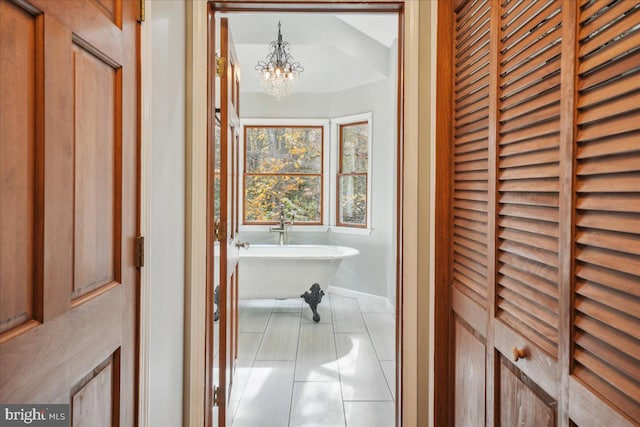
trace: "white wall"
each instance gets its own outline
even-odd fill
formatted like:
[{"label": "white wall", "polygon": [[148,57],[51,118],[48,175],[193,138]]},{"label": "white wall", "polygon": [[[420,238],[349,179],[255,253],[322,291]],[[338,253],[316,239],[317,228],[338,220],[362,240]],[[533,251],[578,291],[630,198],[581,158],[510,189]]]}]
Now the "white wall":
[{"label": "white wall", "polygon": [[372,133],[371,208],[371,235],[366,236],[336,233],[329,233],[328,240],[330,244],[354,247],[360,251],[360,255],[343,261],[333,285],[341,287],[388,297],[393,303],[395,300],[395,280],[391,284],[394,290],[393,294],[388,294],[388,276],[395,276],[395,262],[389,263],[388,254],[396,244],[392,241],[393,215],[396,206],[395,197],[395,187],[396,165],[393,159],[396,145],[396,137],[394,131],[396,116],[396,109],[388,86],[396,86],[389,78],[382,82],[360,87],[339,93],[334,97],[331,110],[334,116],[345,116],[356,113],[369,111],[373,112],[372,123]]},{"label": "white wall", "polygon": [[146,262],[150,277],[149,376],[149,426],[182,426],[183,386],[184,269],[185,174],[185,3],[177,0],[147,2],[149,17],[145,25],[152,25],[151,56],[151,154],[150,169],[151,173],[150,247]]},{"label": "white wall", "polygon": [[[371,235],[367,236],[329,232],[300,232],[301,227],[291,235],[291,243],[309,243],[342,245],[357,248],[361,255],[344,260],[333,281],[333,285],[389,298],[390,302],[395,303],[395,240],[396,180],[396,135],[397,49],[395,43],[390,50],[390,77],[382,81],[331,94],[293,94],[281,101],[263,93],[241,93],[241,118],[304,118],[323,119],[372,112],[372,169],[371,173],[372,197]],[[242,231],[240,238],[253,243],[276,243],[278,238],[275,233]],[[246,78],[253,78],[250,72]]]}]

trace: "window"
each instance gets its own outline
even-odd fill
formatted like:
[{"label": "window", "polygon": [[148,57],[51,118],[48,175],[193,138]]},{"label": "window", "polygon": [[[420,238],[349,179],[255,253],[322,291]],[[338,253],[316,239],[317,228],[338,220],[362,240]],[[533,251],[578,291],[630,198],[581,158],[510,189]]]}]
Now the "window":
[{"label": "window", "polygon": [[245,126],[244,181],[244,224],[270,224],[279,222],[280,204],[284,203],[286,215],[295,215],[295,224],[320,225],[323,221],[323,142],[324,130],[323,126]]},{"label": "window", "polygon": [[353,117],[338,121],[338,130],[336,188],[335,224],[339,227],[346,227],[367,228],[369,219],[369,174],[370,124],[369,119],[362,121],[355,121]]}]

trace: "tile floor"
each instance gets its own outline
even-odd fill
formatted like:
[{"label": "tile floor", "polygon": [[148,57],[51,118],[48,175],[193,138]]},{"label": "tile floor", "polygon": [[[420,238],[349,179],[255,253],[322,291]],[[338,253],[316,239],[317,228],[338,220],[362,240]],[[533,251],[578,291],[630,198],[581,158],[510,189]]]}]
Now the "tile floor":
[{"label": "tile floor", "polygon": [[395,315],[378,299],[366,297],[351,298],[335,294],[326,294],[319,308],[321,323],[313,323],[310,308],[300,299],[274,300],[244,300],[240,301],[239,334],[239,356],[230,405],[234,419],[232,427],[300,427],[305,426],[350,427],[367,426],[394,427],[395,359]]}]

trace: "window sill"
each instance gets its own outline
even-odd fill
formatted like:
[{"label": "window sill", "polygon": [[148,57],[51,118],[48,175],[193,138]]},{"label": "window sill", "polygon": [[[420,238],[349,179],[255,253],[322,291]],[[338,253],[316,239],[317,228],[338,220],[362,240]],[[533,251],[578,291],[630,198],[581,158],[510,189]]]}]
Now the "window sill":
[{"label": "window sill", "polygon": [[344,234],[361,235],[369,236],[372,232],[372,228],[358,228],[354,227],[334,226],[329,227],[329,231],[336,233]]},{"label": "window sill", "polygon": [[[341,234],[346,234],[366,236],[370,236],[373,230],[370,228],[362,228],[338,226],[314,225],[304,226],[306,225],[295,225],[289,231],[293,233],[314,232],[331,232]],[[239,232],[270,232],[271,227],[275,227],[275,225],[239,225]]]},{"label": "window sill", "polygon": [[[322,225],[298,225],[294,224],[292,228],[288,230],[293,233],[304,232],[328,232],[329,227]],[[269,232],[272,227],[276,227],[278,225],[239,225],[239,232]]]}]

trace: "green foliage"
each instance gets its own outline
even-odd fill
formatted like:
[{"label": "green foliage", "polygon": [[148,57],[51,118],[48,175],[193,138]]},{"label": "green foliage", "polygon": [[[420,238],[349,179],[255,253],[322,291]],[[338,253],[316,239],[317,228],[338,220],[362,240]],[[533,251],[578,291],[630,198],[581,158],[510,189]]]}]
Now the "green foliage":
[{"label": "green foliage", "polygon": [[362,225],[367,225],[367,183],[368,161],[368,123],[358,123],[342,125],[341,129],[340,166],[340,175],[338,179],[339,202],[338,211],[339,216],[338,221],[343,224]]},{"label": "green foliage", "polygon": [[[323,172],[323,127],[247,127],[245,142],[245,223],[271,223],[279,221],[280,204],[284,203],[287,221],[295,214],[295,222],[321,223]],[[368,127],[367,122],[341,126],[341,168],[338,180],[339,204],[338,208],[339,220],[342,224],[367,225]],[[220,218],[220,129],[215,127],[215,157],[216,161],[214,175],[214,217]]]},{"label": "green foliage", "polygon": [[356,175],[344,175],[340,176],[338,185],[340,194],[339,215],[339,222],[343,224],[363,225],[367,225],[367,178],[366,174],[360,174]]},{"label": "green foliage", "polygon": [[296,222],[321,222],[322,166],[322,127],[247,127],[245,140],[246,148],[245,171],[245,222],[275,222],[279,220],[280,204],[284,202],[287,221],[294,213]]},{"label": "green foliage", "polygon": [[341,130],[341,155],[342,159],[341,164],[341,173],[360,172],[367,172],[368,168],[368,123],[359,123],[357,124],[342,125]]}]

